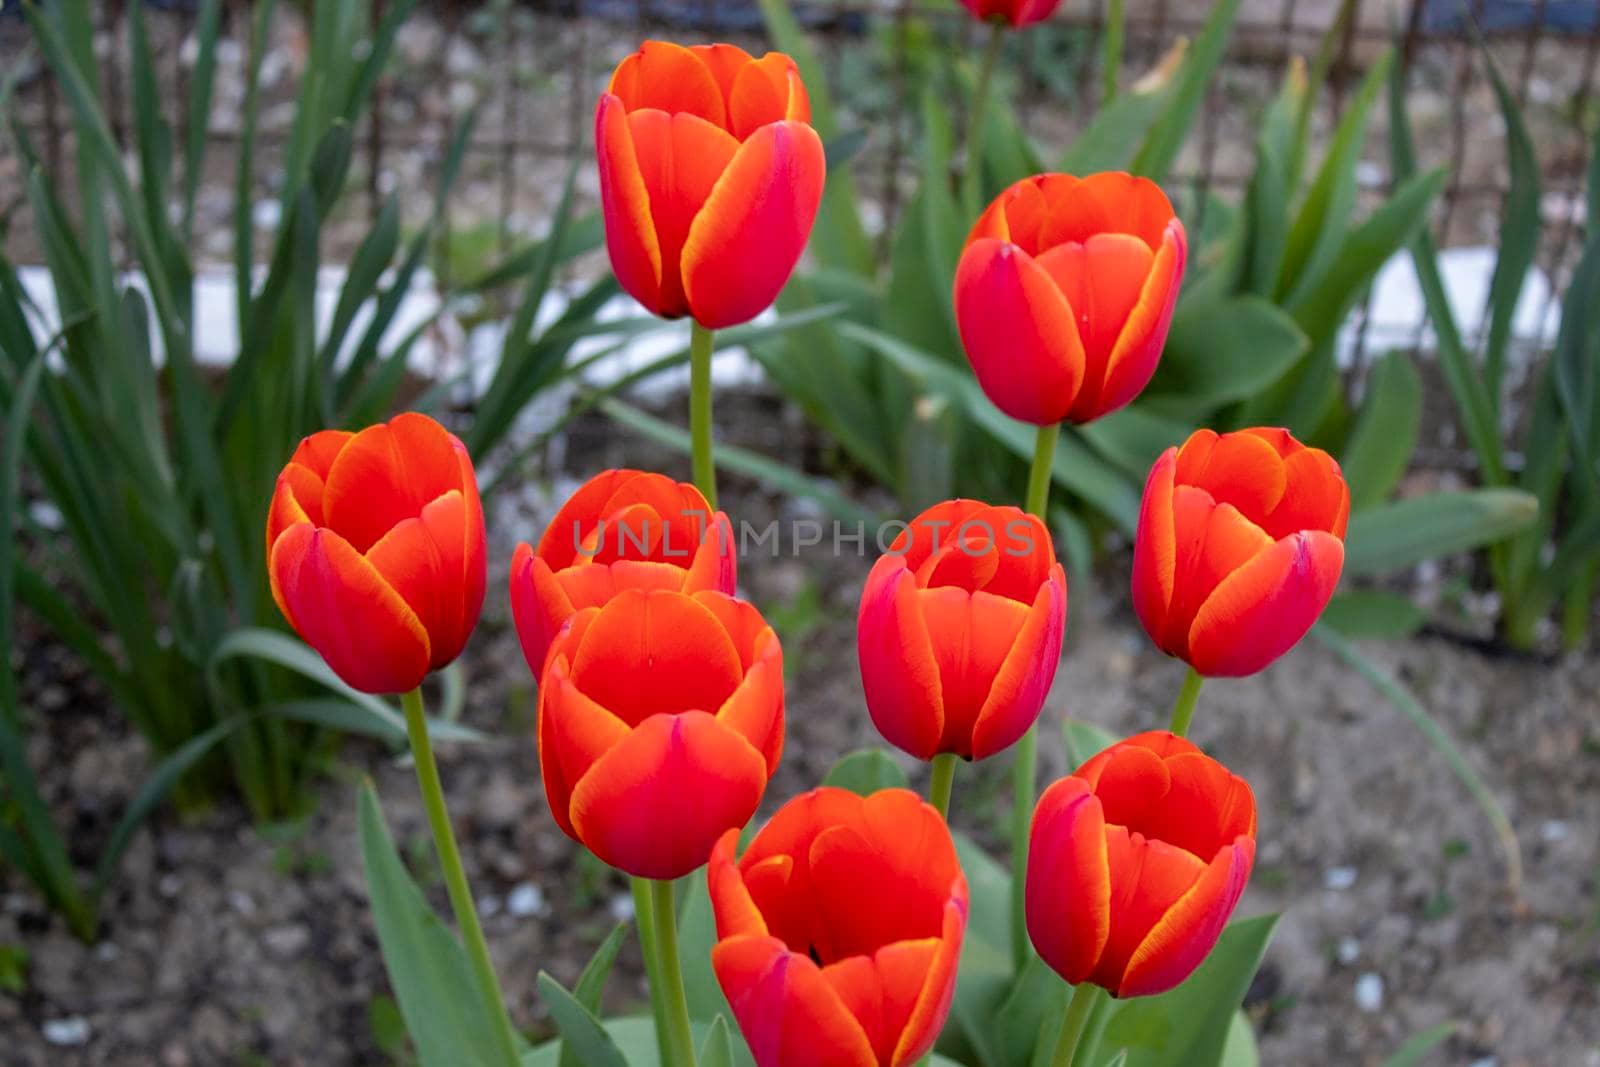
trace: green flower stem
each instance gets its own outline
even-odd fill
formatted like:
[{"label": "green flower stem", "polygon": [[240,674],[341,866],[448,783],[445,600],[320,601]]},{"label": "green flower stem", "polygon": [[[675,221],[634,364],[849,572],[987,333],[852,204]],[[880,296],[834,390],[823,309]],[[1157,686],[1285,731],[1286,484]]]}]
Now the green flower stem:
[{"label": "green flower stem", "polygon": [[489,953],[447,811],[442,786],[428,733],[420,687],[401,697],[413,759],[427,817],[452,907],[481,996],[495,1021],[494,1039],[506,1067],[518,1067],[519,1061],[514,1033]]},{"label": "green flower stem", "polygon": [[652,991],[651,1005],[655,1026],[659,1060],[664,1065],[670,1063],[670,1050],[668,1042],[668,1030],[661,999],[653,994],[661,985],[653,916],[653,907],[650,880],[630,876],[635,922],[649,985]]},{"label": "green flower stem", "polygon": [[949,808],[958,757],[952,753],[940,753],[935,756],[932,762],[929,795],[929,803],[948,821]]},{"label": "green flower stem", "polygon": [[1003,42],[1007,23],[1002,18],[993,20],[976,87],[971,103],[964,143],[965,167],[962,185],[968,226],[975,221],[982,207],[981,137],[983,129],[983,122],[996,64]]},{"label": "green flower stem", "polygon": [[714,332],[692,321],[690,353],[691,382],[690,389],[690,425],[692,449],[692,470],[694,483],[704,496],[714,512],[717,507],[716,479],[712,441],[712,396],[711,363],[714,345]]},{"label": "green flower stem", "polygon": [[1169,729],[1174,734],[1181,737],[1187,734],[1204,678],[1191,667],[1187,673],[1173,710]]},{"label": "green flower stem", "polygon": [[667,1056],[664,1061],[665,1067],[695,1067],[696,1058],[679,955],[673,882],[667,880],[656,880],[649,883],[653,928],[657,959],[657,973],[652,977],[651,993],[653,1006],[659,1004],[659,1017],[665,1020]]},{"label": "green flower stem", "polygon": [[1077,1056],[1091,1016],[1102,999],[1102,989],[1085,981],[1071,991],[1066,1012],[1050,1063],[1052,1067],[1072,1067],[1081,1060],[1086,1063],[1088,1058]]},{"label": "green flower stem", "polygon": [[[1013,806],[1011,832],[1012,899],[1011,904],[1012,949],[1014,973],[1020,975],[1032,951],[1026,925],[1026,877],[1029,833],[1036,792],[1037,739],[1035,726],[1030,728],[1017,743],[1013,767]],[[1060,429],[1059,423],[1038,428],[1034,456],[1030,470],[1025,506],[1027,511],[1045,521],[1054,460]]]}]

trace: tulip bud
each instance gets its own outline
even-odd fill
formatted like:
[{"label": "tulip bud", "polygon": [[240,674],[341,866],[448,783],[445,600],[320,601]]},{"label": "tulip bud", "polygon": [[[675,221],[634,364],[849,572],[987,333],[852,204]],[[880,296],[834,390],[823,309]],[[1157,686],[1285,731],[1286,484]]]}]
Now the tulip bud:
[{"label": "tulip bud", "polygon": [[1169,448],[1156,462],[1147,481],[1136,533],[1132,585],[1134,605],[1143,627],[1158,646],[1206,676],[1243,676],[1261,670],[1303,638],[1332,597],[1342,570],[1350,496],[1337,462],[1321,450],[1304,446],[1283,429],[1255,428],[1220,435],[1208,429],[1197,430],[1180,448]]},{"label": "tulip bud", "polygon": [[961,0],[962,4],[974,18],[980,21],[1003,21],[1015,29],[1048,19],[1059,5],[1060,0]]},{"label": "tulip bud", "polygon": [[1093,983],[1120,997],[1154,995],[1170,990],[1188,977],[1210,952],[1243,893],[1254,862],[1256,814],[1249,785],[1180,736],[1154,730],[1117,743],[1047,789],[1037,805],[1031,826],[1026,883],[1026,917],[1029,936],[1044,962],[1071,984]]},{"label": "tulip bud", "polygon": [[758,1067],[905,1067],[930,1051],[949,1013],[968,910],[968,888],[948,829],[939,813],[906,789],[888,789],[867,797],[825,786],[792,800],[779,810],[736,862],[737,831],[723,835],[712,856],[707,876],[718,936],[711,963]]},{"label": "tulip bud", "polygon": [[959,261],[954,288],[957,323],[967,356],[985,393],[1001,411],[1029,424],[1086,423],[1127,405],[1149,383],[1163,349],[1185,266],[1187,237],[1166,196],[1153,182],[1114,171],[1082,178],[1050,173],[1018,181],[994,200],[973,227]]},{"label": "tulip bud", "polygon": [[303,440],[280,475],[270,507],[266,533],[269,580],[275,601],[296,632],[353,688],[370,693],[405,693],[419,685],[427,673],[456,659],[477,622],[486,589],[486,548],[483,516],[472,464],[465,446],[438,423],[422,414],[406,413],[357,433],[324,430]]},{"label": "tulip bud", "polygon": [[737,46],[720,44],[687,48],[667,42],[648,41],[618,66],[596,112],[596,145],[607,246],[619,284],[649,310],[664,317],[691,316],[704,327],[716,329],[748,321],[770,306],[788,279],[805,246],[820,203],[826,167],[822,144],[810,124],[809,102],[794,61],[778,52],[756,60]]},{"label": "tulip bud", "polygon": [[630,589],[573,616],[551,646],[539,688],[538,730],[540,765],[549,804],[560,828],[605,862],[636,877],[676,879],[705,863],[719,835],[743,826],[754,813],[781,755],[783,732],[783,672],[779,640],[753,606],[720,593]]},{"label": "tulip bud", "polygon": [[875,725],[889,742],[922,760],[944,752],[979,760],[1004,749],[1021,737],[1037,718],[1054,676],[1063,642],[1067,597],[1065,577],[1042,521],[1014,507],[993,507],[971,500],[953,500],[931,508],[915,518],[868,574],[858,614],[858,654],[867,704]]}]

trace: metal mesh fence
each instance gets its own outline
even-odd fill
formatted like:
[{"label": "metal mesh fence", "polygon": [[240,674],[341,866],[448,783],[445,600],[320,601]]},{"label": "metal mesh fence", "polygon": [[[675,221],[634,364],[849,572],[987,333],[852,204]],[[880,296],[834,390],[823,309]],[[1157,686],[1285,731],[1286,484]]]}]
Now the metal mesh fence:
[{"label": "metal mesh fence", "polygon": [[[487,3],[423,3],[408,23],[362,128],[346,213],[325,237],[329,259],[348,252],[391,192],[399,198],[403,218],[417,224],[431,208],[435,175],[456,123],[474,106],[480,118],[450,202],[434,266],[441,288],[541,231],[572,162],[586,158],[594,101],[613,65],[645,36],[734,41],[754,50],[767,46],[759,12],[750,0],[493,0]],[[1538,319],[1545,322],[1574,262],[1584,224],[1586,169],[1600,55],[1600,0],[1411,0],[1394,13],[1386,0],[1359,0],[1335,42],[1328,86],[1314,120],[1313,151],[1326,144],[1362,73],[1399,32],[1420,166],[1446,165],[1451,176],[1433,221],[1442,247],[1493,246],[1506,193],[1505,132],[1469,28],[1479,25],[1532,130],[1544,184]],[[916,84],[936,58],[935,41],[977,53],[983,31],[958,6],[913,0],[796,3],[797,18],[813,35],[845,127],[864,131],[864,146],[853,162],[873,228],[885,233],[916,182]],[[1177,191],[1236,199],[1253,167],[1256,123],[1294,56],[1314,55],[1335,21],[1340,0],[1243,0],[1227,52],[1172,178]],[[1096,111],[1100,78],[1097,44],[1107,0],[1065,0],[1051,21],[1009,38],[1001,67],[1004,90],[1047,159],[1060,153]],[[228,260],[251,7],[227,4],[206,173],[202,178],[194,259],[202,263]],[[258,228],[274,226],[272,185],[292,116],[293,93],[306,42],[302,7],[283,4],[268,31],[259,143],[250,180]],[[57,174],[70,173],[72,138],[66,103],[30,48],[23,19],[0,14],[0,68],[16,78],[13,106]],[[1151,67],[1178,37],[1197,33],[1210,8],[1197,0],[1127,0],[1125,80]],[[194,50],[192,3],[148,0],[147,15],[174,121],[183,104]],[[132,129],[124,0],[100,5],[97,55],[114,131],[126,143]],[[13,261],[39,258],[23,201],[21,166],[8,148],[0,157],[0,217],[7,217],[6,248]],[[1385,120],[1377,108],[1360,172],[1363,207],[1380,200],[1388,184]],[[579,197],[594,199],[593,169],[580,168]]]}]

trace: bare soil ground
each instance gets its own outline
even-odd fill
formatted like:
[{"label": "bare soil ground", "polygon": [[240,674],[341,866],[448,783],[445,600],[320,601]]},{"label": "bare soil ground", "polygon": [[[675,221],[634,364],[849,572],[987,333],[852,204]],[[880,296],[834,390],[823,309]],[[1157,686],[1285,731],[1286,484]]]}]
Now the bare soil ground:
[{"label": "bare soil ground", "polygon": [[[1486,655],[1437,636],[1363,649],[1409,685],[1462,746],[1514,819],[1526,868],[1521,900],[1511,900],[1494,834],[1430,745],[1371,688],[1320,646],[1309,641],[1257,678],[1206,686],[1193,735],[1253,783],[1260,806],[1260,859],[1241,914],[1282,911],[1285,916],[1249,1000],[1266,1065],[1377,1064],[1417,1031],[1451,1020],[1461,1028],[1426,1064],[1568,1067],[1600,1065],[1600,662],[1592,653],[1551,662]],[[138,838],[108,901],[99,943],[76,943],[10,872],[0,872],[0,945],[22,946],[30,960],[24,992],[0,997],[1,1060],[11,1067],[389,1064],[370,1016],[387,987],[365,901],[354,819],[356,782],[373,777],[397,839],[444,913],[413,775],[379,747],[348,741],[321,785],[317,812],[297,826],[256,828],[231,801],[185,818],[166,810]],[[497,498],[491,543],[493,578],[484,622],[468,651],[468,722],[494,735],[488,744],[448,747],[441,756],[452,811],[517,1024],[536,1034],[547,1031],[533,981],[542,967],[569,983],[628,901],[624,882],[597,867],[557,830],[543,800],[532,733],[532,681],[518,648],[499,583],[515,539],[533,536],[575,479],[607,465],[641,465],[687,476],[687,464],[588,423],[568,443],[574,469],[547,473]],[[869,559],[810,549],[799,556],[745,558],[740,583],[781,630],[788,664],[788,743],[765,809],[817,783],[839,754],[875,741],[854,665],[854,611]],[[18,653],[42,777],[82,859],[90,861],[145,767],[145,751],[74,663],[33,629],[24,629]],[[1044,718],[1045,775],[1066,771],[1057,727],[1069,715],[1123,733],[1163,724],[1182,669],[1150,648],[1126,604],[1127,560],[1113,558],[1071,589],[1069,646]],[[1005,807],[1005,758],[958,771],[956,823],[991,839]],[[782,431],[799,450],[817,444],[770,402],[728,397],[718,409],[738,440]],[[811,513],[747,483],[725,479],[725,507],[758,525]],[[613,1011],[639,1004],[644,988],[631,946],[610,992]]]}]

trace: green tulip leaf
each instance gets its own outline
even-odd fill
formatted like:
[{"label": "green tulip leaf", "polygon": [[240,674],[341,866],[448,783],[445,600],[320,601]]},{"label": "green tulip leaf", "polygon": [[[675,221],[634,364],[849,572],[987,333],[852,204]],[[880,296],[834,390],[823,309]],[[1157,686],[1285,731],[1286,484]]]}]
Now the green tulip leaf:
[{"label": "green tulip leaf", "polygon": [[576,1062],[586,1067],[629,1067],[629,1062],[610,1035],[593,1013],[546,972],[540,971],[537,982],[541,998],[560,1032],[562,1048],[559,1059],[566,1060],[569,1050]]},{"label": "green tulip leaf", "polygon": [[1401,594],[1377,590],[1353,590],[1336,594],[1322,613],[1321,622],[1346,636],[1358,638],[1371,637],[1397,638],[1409,636],[1419,630],[1426,620],[1425,612],[1409,597]]},{"label": "green tulip leaf", "polygon": [[1235,921],[1227,927],[1208,958],[1183,984],[1159,996],[1134,998],[1119,1002],[1109,1017],[1099,1048],[1109,1057],[1119,1049],[1126,1049],[1128,1067],[1166,1067],[1175,1063],[1190,1067],[1234,1067],[1249,1060],[1223,1059],[1227,1046],[1238,1039],[1231,1036],[1238,1010],[1278,921],[1276,914]]},{"label": "green tulip leaf", "polygon": [[846,789],[859,795],[866,796],[883,789],[909,787],[906,773],[890,754],[880,749],[870,748],[848,753],[835,763],[823,780],[823,785]]},{"label": "green tulip leaf", "polygon": [[1359,512],[1351,517],[1346,537],[1345,574],[1351,576],[1389,573],[1421,562],[1499,542],[1528,527],[1538,516],[1538,499],[1523,491],[1507,489],[1479,489],[1463,491],[1440,492],[1390,503]]},{"label": "green tulip leaf", "polygon": [[399,1008],[417,1050],[421,1067],[498,1067],[501,1061],[494,1039],[498,1025],[476,995],[477,985],[464,951],[418,890],[396,851],[370,782],[360,790],[359,811],[360,840],[371,908],[381,950]]}]

